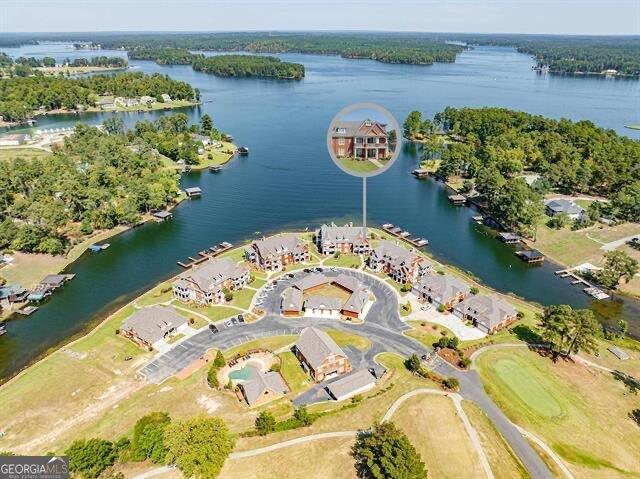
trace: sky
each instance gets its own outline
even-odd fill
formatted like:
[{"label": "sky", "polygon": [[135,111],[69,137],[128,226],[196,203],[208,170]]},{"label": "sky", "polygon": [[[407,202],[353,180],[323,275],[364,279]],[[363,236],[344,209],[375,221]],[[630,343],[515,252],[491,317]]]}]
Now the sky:
[{"label": "sky", "polygon": [[640,0],[354,0],[171,0],[0,0],[0,32],[153,31],[342,30],[452,32],[584,34],[640,34]]}]

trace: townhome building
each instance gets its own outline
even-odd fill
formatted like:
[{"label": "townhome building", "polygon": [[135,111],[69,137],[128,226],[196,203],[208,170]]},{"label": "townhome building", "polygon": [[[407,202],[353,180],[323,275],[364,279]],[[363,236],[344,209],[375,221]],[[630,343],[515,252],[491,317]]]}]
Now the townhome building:
[{"label": "townhome building", "polygon": [[413,285],[413,291],[419,299],[438,306],[442,305],[447,310],[452,309],[456,304],[465,299],[470,293],[470,288],[467,283],[454,276],[445,274],[432,274],[426,274]]},{"label": "townhome building", "polygon": [[514,322],[517,318],[517,312],[511,304],[496,295],[472,295],[456,305],[454,308],[454,314],[464,320],[471,321],[473,325],[482,331],[489,334],[505,327]]},{"label": "townhome building", "polygon": [[271,237],[252,242],[250,246],[245,250],[245,257],[261,269],[269,271],[279,271],[289,264],[307,262],[310,258],[310,254],[308,245],[293,234],[285,234]]},{"label": "townhome building", "polygon": [[239,265],[229,258],[209,259],[197,267],[181,274],[177,281],[173,283],[173,294],[176,299],[185,302],[194,302],[200,304],[216,304],[224,301],[224,290],[239,290],[246,286],[250,278],[249,268],[245,265]]},{"label": "townhome building", "polygon": [[396,281],[402,284],[410,283],[412,284],[416,282],[428,272],[432,270],[431,263],[424,258],[391,241],[383,240],[374,248],[369,258],[369,266],[373,271],[387,274]]},{"label": "townhome building", "polygon": [[337,226],[333,223],[330,225],[323,224],[315,233],[316,244],[322,255],[333,255],[336,253],[348,253],[369,255],[371,249],[371,245],[368,239],[364,236],[362,227],[351,225]]},{"label": "townhome building", "polygon": [[381,123],[368,119],[362,121],[340,121],[336,123],[333,131],[331,143],[333,151],[337,157],[344,157],[366,159],[383,159],[390,155],[386,128],[386,124]]}]

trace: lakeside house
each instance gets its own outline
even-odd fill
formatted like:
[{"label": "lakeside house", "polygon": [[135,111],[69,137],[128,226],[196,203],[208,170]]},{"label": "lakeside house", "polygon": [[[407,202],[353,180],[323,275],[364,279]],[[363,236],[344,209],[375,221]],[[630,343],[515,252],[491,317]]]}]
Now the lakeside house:
[{"label": "lakeside house", "polygon": [[341,226],[337,226],[333,223],[330,225],[323,224],[315,233],[316,244],[321,254],[326,255],[332,255],[336,253],[348,253],[369,255],[371,249],[371,245],[368,239],[363,234],[363,228],[358,226],[353,226],[352,224]]},{"label": "lakeside house", "polygon": [[321,382],[336,376],[350,372],[352,368],[348,357],[344,352],[325,332],[313,327],[308,327],[303,329],[293,348],[294,353],[300,362],[304,370],[309,373],[316,382]]},{"label": "lakeside house", "polygon": [[335,125],[332,134],[331,144],[334,154],[338,157],[343,157],[363,159],[383,159],[389,156],[388,142],[387,137],[386,124],[381,123],[368,119],[361,121],[338,121]]},{"label": "lakeside house", "polygon": [[287,393],[289,389],[286,384],[280,373],[275,371],[261,372],[256,366],[248,365],[242,368],[246,370],[248,378],[238,383],[238,389],[249,406],[259,406],[279,397]]},{"label": "lakeside house", "polygon": [[413,291],[419,299],[439,306],[443,306],[445,310],[450,310],[457,304],[470,294],[470,288],[467,283],[455,276],[445,274],[443,275],[430,273],[432,274],[426,274],[413,285]]},{"label": "lakeside house", "polygon": [[192,137],[195,142],[197,142],[201,143],[203,147],[207,146],[212,145],[212,141],[210,137],[205,135],[195,134]]},{"label": "lakeside house", "polygon": [[517,312],[511,304],[496,295],[472,295],[456,305],[454,309],[454,314],[464,320],[471,321],[475,327],[488,334],[492,333],[509,325],[517,319]]},{"label": "lakeside house", "polygon": [[399,245],[387,240],[381,240],[374,249],[369,258],[369,267],[375,272],[387,274],[399,283],[403,284],[410,283],[414,283],[432,269],[431,265],[426,259],[411,251]]},{"label": "lakeside house", "polygon": [[95,106],[103,110],[111,109],[115,109],[116,105],[114,99],[111,97],[99,97],[96,101]]},{"label": "lakeside house", "polygon": [[117,97],[114,99],[114,103],[121,106],[125,108],[129,108],[141,104],[140,99],[136,98]]},{"label": "lakeside house", "polygon": [[341,401],[365,392],[376,386],[376,378],[368,369],[362,369],[348,374],[337,380],[330,383],[326,388],[327,391],[334,400]]},{"label": "lakeside house", "polygon": [[545,201],[545,211],[548,216],[553,217],[560,214],[564,214],[574,220],[581,219],[586,214],[586,210],[571,200],[560,198]]},{"label": "lakeside house", "polygon": [[7,284],[9,285],[0,286],[0,306],[9,308],[13,303],[20,303],[26,301],[27,297],[29,293],[26,289],[17,284]]},{"label": "lakeside house", "polygon": [[9,134],[7,135],[0,136],[0,146],[18,146],[24,144],[30,140],[31,140],[31,136],[27,134]]},{"label": "lakeside house", "polygon": [[172,100],[169,94],[163,93],[161,96],[162,101],[168,103],[168,102],[172,102]]},{"label": "lakeside house", "polygon": [[147,105],[149,105],[155,103],[156,99],[155,98],[151,96],[144,95],[140,97],[140,103]]},{"label": "lakeside house", "polygon": [[160,344],[167,338],[186,330],[188,327],[186,318],[177,313],[175,309],[170,306],[157,305],[135,311],[135,313],[125,320],[119,331],[120,334],[130,339],[142,347],[157,349]]},{"label": "lakeside house", "polygon": [[247,260],[253,263],[261,269],[269,271],[280,271],[290,264],[309,261],[310,254],[308,245],[293,234],[286,234],[263,239],[252,242],[245,251],[245,256]]},{"label": "lakeside house", "polygon": [[193,269],[183,272],[172,285],[174,297],[183,302],[193,302],[203,305],[223,303],[225,297],[224,290],[240,290],[246,286],[250,278],[250,272],[247,266],[237,264],[229,258],[221,258],[219,259],[210,259]]}]

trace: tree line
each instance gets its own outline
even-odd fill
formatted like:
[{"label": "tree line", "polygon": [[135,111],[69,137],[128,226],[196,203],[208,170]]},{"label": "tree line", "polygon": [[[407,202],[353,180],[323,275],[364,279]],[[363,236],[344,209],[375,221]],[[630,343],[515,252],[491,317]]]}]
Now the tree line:
[{"label": "tree line", "polygon": [[229,55],[207,56],[200,54],[192,54],[187,49],[169,48],[142,48],[128,51],[130,59],[153,60],[162,65],[181,64],[191,64],[194,70],[225,77],[255,77],[289,79],[302,79],[305,73],[304,66],[298,63],[285,62],[275,57],[255,55]]},{"label": "tree line", "polygon": [[36,110],[42,109],[48,111],[62,108],[75,110],[78,106],[87,107],[94,106],[98,95],[109,95],[131,97],[138,97],[146,95],[158,98],[163,94],[169,94],[172,99],[191,100],[195,95],[194,89],[187,83],[175,80],[166,75],[158,74],[147,75],[139,72],[127,72],[114,75],[97,75],[80,78],[69,78],[62,76],[51,76],[15,77],[0,81],[0,115],[7,121],[22,121],[33,116]]},{"label": "tree line", "polygon": [[[472,187],[484,197],[492,214],[507,226],[526,231],[535,225],[542,212],[542,193],[552,190],[567,194],[583,193],[610,198],[609,213],[617,218],[632,221],[640,220],[640,142],[598,127],[589,121],[555,120],[536,115],[500,108],[467,108],[457,109],[448,107],[431,119],[423,119],[421,113],[414,110],[404,122],[404,135],[411,139],[419,138],[425,141],[423,150],[426,160],[441,159],[437,173],[442,178],[458,176],[472,181]],[[538,173],[541,177],[530,187],[521,176],[526,172]],[[454,140],[444,143],[438,133]]]},{"label": "tree line", "polygon": [[256,53],[295,53],[329,55],[338,55],[348,58],[365,58],[387,63],[424,64],[431,64],[435,62],[455,62],[456,55],[465,49],[460,45],[448,44],[432,35],[424,34],[321,34],[298,33],[278,34],[251,33],[203,33],[199,34],[113,34],[100,36],[101,45],[110,48],[124,48],[132,52],[139,49],[158,48],[173,48],[185,50],[242,51]]},{"label": "tree line", "polygon": [[95,229],[109,229],[119,225],[132,225],[139,222],[143,213],[164,208],[178,197],[178,176],[164,168],[160,155],[150,146],[141,141],[135,144],[126,135],[110,134],[97,128],[78,124],[75,133],[65,140],[64,145],[45,158],[17,158],[0,162],[0,248],[29,252],[61,254]]}]

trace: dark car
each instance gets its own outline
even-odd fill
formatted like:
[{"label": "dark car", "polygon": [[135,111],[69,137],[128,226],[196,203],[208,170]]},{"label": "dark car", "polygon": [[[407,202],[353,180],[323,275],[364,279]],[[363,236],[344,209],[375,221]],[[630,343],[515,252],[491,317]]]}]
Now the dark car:
[{"label": "dark car", "polygon": [[305,273],[309,273],[313,271],[309,268],[306,268],[303,270]]},{"label": "dark car", "polygon": [[211,324],[208,326],[211,332],[214,333],[214,334],[219,332],[218,328],[215,325]]},{"label": "dark car", "polygon": [[238,323],[238,319],[235,317],[234,317],[231,319],[231,323],[235,325],[236,324]]},{"label": "dark car", "polygon": [[290,273],[286,275],[290,278],[294,278],[296,276],[292,273]]},{"label": "dark car", "polygon": [[323,268],[319,267],[317,267],[314,269],[318,272],[323,272]]},{"label": "dark car", "polygon": [[239,314],[237,318],[238,318],[238,322],[240,323],[244,323],[245,321],[245,319],[243,315],[241,314]]}]

